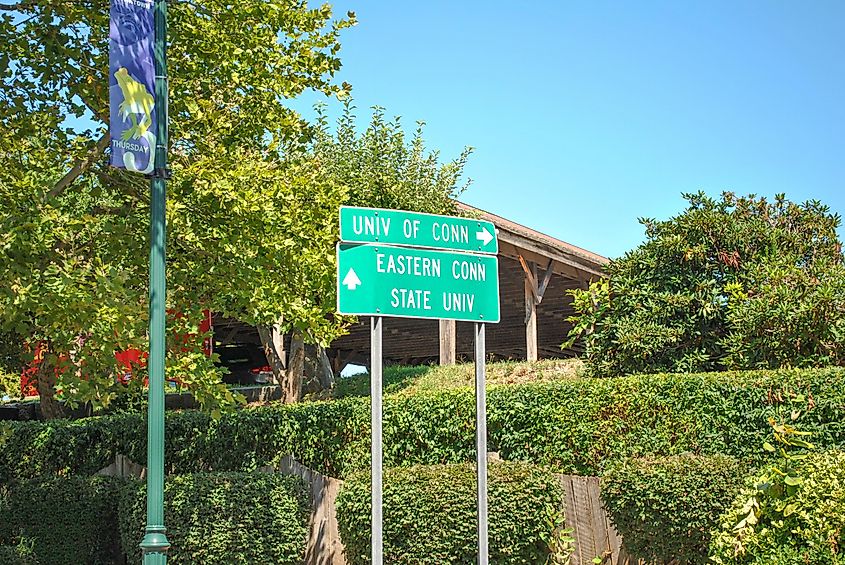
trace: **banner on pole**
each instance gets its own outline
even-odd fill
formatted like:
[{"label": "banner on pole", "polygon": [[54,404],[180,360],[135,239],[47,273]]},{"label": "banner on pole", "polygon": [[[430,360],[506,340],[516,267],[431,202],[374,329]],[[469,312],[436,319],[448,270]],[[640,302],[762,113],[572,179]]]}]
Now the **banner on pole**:
[{"label": "banner on pole", "polygon": [[155,164],[155,126],[156,120],[154,90],[155,81],[154,46],[154,19],[153,0],[110,0],[109,62],[110,140],[112,166],[147,175],[152,172]]}]

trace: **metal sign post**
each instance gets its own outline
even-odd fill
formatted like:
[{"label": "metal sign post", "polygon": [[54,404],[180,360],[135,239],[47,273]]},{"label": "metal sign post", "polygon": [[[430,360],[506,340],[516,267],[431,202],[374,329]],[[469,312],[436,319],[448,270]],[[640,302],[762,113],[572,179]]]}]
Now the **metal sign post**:
[{"label": "metal sign post", "polygon": [[488,565],[488,528],[487,495],[487,437],[486,414],[486,356],[485,323],[475,323],[475,359],[476,427],[477,492],[477,521],[478,543],[478,565]]},{"label": "metal sign post", "polygon": [[498,244],[493,223],[479,220],[381,209],[342,207],[340,213],[341,242],[337,248],[337,312],[343,314],[371,316],[371,521],[372,526],[371,564],[383,564],[383,518],[382,495],[383,464],[382,425],[382,319],[386,316],[470,321],[475,322],[475,361],[478,565],[488,565],[486,381],[486,355],[485,332],[486,323],[497,323],[500,318],[498,269]]},{"label": "metal sign post", "polygon": [[170,544],[166,537],[164,519],[164,407],[166,282],[165,278],[166,232],[166,199],[168,120],[168,90],[166,56],[167,32],[167,5],[165,0],[156,0],[154,9],[155,23],[155,93],[157,121],[156,127],[155,165],[151,180],[150,305],[150,344],[149,365],[147,519],[144,538],[140,544],[143,554],[143,565],[165,565]]},{"label": "metal sign post", "polygon": [[372,507],[371,514],[372,539],[371,546],[371,565],[382,565],[383,559],[382,481],[383,462],[382,437],[382,318],[374,315],[371,319],[371,365],[370,369],[371,389],[371,500]]}]

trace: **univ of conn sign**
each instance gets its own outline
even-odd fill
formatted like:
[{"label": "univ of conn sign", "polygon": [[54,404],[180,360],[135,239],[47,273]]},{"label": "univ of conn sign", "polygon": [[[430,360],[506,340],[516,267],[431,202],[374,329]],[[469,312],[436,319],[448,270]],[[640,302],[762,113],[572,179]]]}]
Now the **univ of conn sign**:
[{"label": "univ of conn sign", "polygon": [[478,564],[487,565],[488,559],[486,397],[485,390],[485,324],[500,321],[498,262],[498,242],[492,222],[465,218],[372,208],[340,207],[340,242],[337,246],[337,311],[342,314],[371,316],[372,511],[372,565],[383,565],[382,478],[382,317],[424,318],[475,322],[476,447],[478,516]]}]

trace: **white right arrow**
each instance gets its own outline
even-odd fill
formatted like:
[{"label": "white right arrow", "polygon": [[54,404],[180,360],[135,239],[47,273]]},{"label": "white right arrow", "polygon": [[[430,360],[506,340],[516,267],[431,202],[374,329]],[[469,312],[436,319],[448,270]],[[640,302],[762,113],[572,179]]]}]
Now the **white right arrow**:
[{"label": "white right arrow", "polygon": [[352,291],[356,289],[356,287],[362,284],[361,281],[355,272],[353,268],[350,268],[348,272],[344,278],[342,284]]},{"label": "white right arrow", "polygon": [[485,246],[493,239],[493,235],[488,231],[486,227],[482,227],[482,229],[476,233],[476,238],[482,241]]}]

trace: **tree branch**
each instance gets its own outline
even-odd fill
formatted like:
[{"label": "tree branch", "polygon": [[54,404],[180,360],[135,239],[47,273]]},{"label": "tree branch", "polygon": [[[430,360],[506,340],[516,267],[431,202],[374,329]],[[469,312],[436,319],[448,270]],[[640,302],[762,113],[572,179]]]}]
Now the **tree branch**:
[{"label": "tree branch", "polygon": [[148,193],[144,191],[147,186],[140,178],[136,180],[131,174],[123,175],[122,178],[111,176],[96,168],[91,170],[100,180],[104,185],[108,185],[120,189],[127,189],[123,192],[135,202],[151,203]]},{"label": "tree branch", "polygon": [[[13,4],[0,4],[0,11],[21,11],[34,8],[38,6],[38,0],[21,0]],[[77,5],[82,2],[75,1],[70,5]],[[61,2],[61,4],[68,4],[68,2]],[[85,3],[90,6],[90,2]]]},{"label": "tree branch", "polygon": [[47,194],[47,198],[55,198],[61,194],[81,175],[88,169],[105,150],[108,146],[110,142],[110,134],[106,131],[84,158],[78,160],[70,170],[56,184]]},{"label": "tree branch", "polygon": [[33,2],[31,1],[22,0],[14,4],[0,4],[0,10],[9,11],[22,11],[20,10],[33,7]]},{"label": "tree branch", "polygon": [[107,109],[102,109],[98,111],[90,102],[87,97],[82,95],[81,93],[76,93],[78,97],[89,110],[92,114],[106,125],[110,124],[109,123],[109,117]]}]

